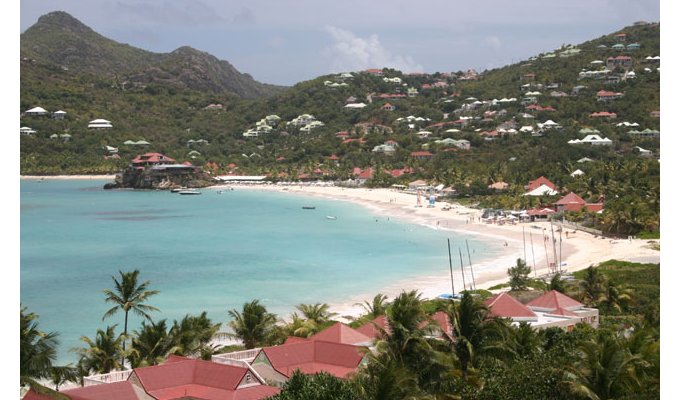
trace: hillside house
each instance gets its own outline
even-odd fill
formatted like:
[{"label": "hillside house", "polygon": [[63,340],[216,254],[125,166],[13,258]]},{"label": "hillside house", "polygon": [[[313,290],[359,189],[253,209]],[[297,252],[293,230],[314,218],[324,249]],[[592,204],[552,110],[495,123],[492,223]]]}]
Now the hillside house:
[{"label": "hillside house", "polygon": [[600,111],[602,112],[594,112],[589,115],[590,118],[606,118],[613,119],[617,118],[617,114],[604,111]]},{"label": "hillside house", "polygon": [[59,111],[55,111],[52,115],[52,118],[56,120],[64,120],[67,114],[66,112],[62,110],[57,110]]},{"label": "hillside house", "polygon": [[144,167],[175,164],[176,160],[160,153],[149,152],[142,155],[139,155],[132,160],[131,163],[134,167]]},{"label": "hillside house", "polygon": [[540,176],[540,177],[534,180],[530,181],[529,182],[525,187],[526,190],[531,191],[541,186],[542,185],[544,185],[554,190],[556,189],[556,185],[549,180],[543,176]]},{"label": "hillside house", "polygon": [[410,156],[418,160],[427,160],[432,158],[433,156],[432,152],[426,151],[413,151],[415,152],[411,152]]},{"label": "hillside house", "polygon": [[604,102],[618,99],[622,98],[625,94],[618,92],[614,92],[603,90],[601,90],[596,93],[597,101],[604,101]]},{"label": "hillside house", "polygon": [[24,115],[29,116],[44,116],[48,115],[48,111],[41,107],[35,107],[24,112]]},{"label": "hillside house", "polygon": [[607,68],[612,69],[619,67],[628,68],[632,67],[633,63],[633,59],[629,56],[618,56],[614,57],[608,57],[606,60],[606,64]]},{"label": "hillside house", "polygon": [[385,103],[381,108],[383,110],[388,111],[392,111],[396,110],[396,107],[393,105],[389,103]]},{"label": "hillside house", "polygon": [[582,139],[575,139],[568,141],[568,144],[589,144],[599,146],[609,146],[613,143],[610,139],[606,138],[599,137],[601,136],[594,134],[590,134],[592,135],[588,135]]},{"label": "hillside house", "polygon": [[112,125],[110,121],[103,119],[97,119],[90,121],[88,124],[88,128],[93,129],[107,129],[112,128]]}]

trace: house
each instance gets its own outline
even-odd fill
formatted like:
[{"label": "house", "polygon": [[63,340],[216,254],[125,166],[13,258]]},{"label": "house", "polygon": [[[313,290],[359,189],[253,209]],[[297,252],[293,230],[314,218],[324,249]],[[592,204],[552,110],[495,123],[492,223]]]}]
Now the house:
[{"label": "house", "polygon": [[56,111],[52,114],[52,116],[53,118],[57,120],[61,120],[65,119],[66,114],[68,114],[64,111],[60,110]]},{"label": "house", "polygon": [[48,113],[44,108],[40,107],[35,107],[24,112],[25,115],[30,116],[44,116],[48,114]]},{"label": "house", "polygon": [[600,112],[594,112],[589,115],[589,117],[594,118],[604,118],[615,119],[617,116],[617,114],[604,111]]},{"label": "house", "polygon": [[415,151],[410,153],[411,157],[412,157],[418,160],[425,160],[433,158],[433,154],[428,151]]},{"label": "house", "polygon": [[659,139],[660,137],[660,133],[658,130],[654,130],[647,128],[642,131],[632,130],[626,133],[634,137],[641,138],[648,138]]},{"label": "house", "polygon": [[103,129],[112,128],[112,125],[110,121],[103,119],[97,119],[90,121],[88,125],[88,128],[95,129]]},{"label": "house", "polygon": [[[606,65],[608,69],[613,69],[617,67],[630,68],[633,64],[633,59],[628,56],[617,56],[615,57],[608,57],[606,61]],[[623,49],[623,45],[621,45],[621,49]]]},{"label": "house", "polygon": [[492,184],[488,185],[488,188],[496,190],[504,190],[508,188],[509,184],[505,182],[501,181],[497,181],[499,182],[495,182]]},{"label": "house", "polygon": [[525,305],[536,313],[548,313],[548,315],[558,315],[571,317],[570,323],[558,324],[552,324],[549,326],[559,326],[571,331],[576,323],[580,322],[589,324],[596,329],[599,324],[599,310],[595,308],[587,308],[581,303],[555,290],[551,290],[536,298]]},{"label": "house", "polygon": [[568,144],[582,144],[601,145],[605,145],[609,146],[613,143],[610,139],[606,138],[602,138],[598,135],[595,134],[591,134],[582,139],[575,139],[568,141]]},{"label": "house", "polygon": [[175,160],[162,154],[158,153],[151,152],[139,155],[131,161],[132,165],[136,167],[143,167],[160,165],[164,165],[175,164],[176,162]]},{"label": "house", "polygon": [[601,90],[596,93],[597,101],[609,101],[619,99],[625,95],[623,93],[606,91],[604,90]]},{"label": "house", "polygon": [[586,203],[586,201],[579,196],[573,192],[566,195],[553,204],[556,212],[567,211],[571,211],[578,212],[584,210],[591,212],[597,212],[603,209],[605,205],[601,202],[597,203]]},{"label": "house", "polygon": [[29,136],[37,132],[37,131],[29,127],[28,127],[25,126],[20,128],[20,135],[24,135]]},{"label": "house", "polygon": [[570,331],[579,323],[586,323],[596,328],[599,324],[599,310],[586,307],[579,302],[559,292],[553,290],[545,293],[525,304],[521,303],[506,292],[498,294],[484,301],[489,310],[492,317],[506,318],[511,319],[514,326],[524,322],[537,329],[543,329],[551,327],[558,327]]},{"label": "house", "polygon": [[205,107],[204,106],[204,110],[221,110],[223,109],[223,105],[221,104],[210,104]]},{"label": "house", "polygon": [[364,71],[370,75],[377,76],[381,76],[383,75],[383,71],[380,69],[368,69]]},{"label": "house", "polygon": [[[193,359],[170,355],[164,364],[133,369],[129,374],[118,373],[108,376],[110,380],[126,376],[125,380],[109,383],[97,383],[87,386],[61,391],[61,393],[74,400],[94,400],[105,399],[128,400],[142,400],[203,399],[218,400],[251,399],[251,400],[268,398],[279,393],[281,389],[270,386],[246,363],[238,363],[238,365],[228,365],[210,361]],[[44,399],[34,394],[23,399],[33,400]]]},{"label": "house", "polygon": [[552,188],[545,184],[541,184],[541,185],[523,194],[525,196],[552,196],[558,194],[558,192]]},{"label": "house", "polygon": [[297,342],[262,348],[251,363],[252,369],[265,379],[279,386],[283,385],[296,370],[306,374],[315,374],[321,372],[325,372],[339,378],[346,378],[353,374],[364,361],[366,356],[364,348],[350,344],[337,343],[319,340],[306,340]]},{"label": "house", "polygon": [[535,180],[529,181],[528,185],[524,188],[530,191],[534,190],[544,185],[553,190],[557,189],[556,188],[555,184],[543,176],[541,176]]},{"label": "house", "polygon": [[382,110],[389,111],[393,111],[397,108],[395,106],[389,103],[385,103],[381,108]]},{"label": "house", "polygon": [[635,146],[634,149],[638,151],[638,154],[642,157],[653,157],[653,152],[649,150],[644,149],[638,146]]}]

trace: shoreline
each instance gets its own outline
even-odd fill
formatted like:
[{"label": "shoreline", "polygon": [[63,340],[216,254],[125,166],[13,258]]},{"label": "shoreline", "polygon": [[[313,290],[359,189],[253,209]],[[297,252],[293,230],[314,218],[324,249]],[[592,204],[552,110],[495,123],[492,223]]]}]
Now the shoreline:
[{"label": "shoreline", "polygon": [[[612,240],[594,236],[583,231],[569,232],[569,237],[561,237],[561,250],[557,250],[560,240],[556,232],[555,239],[558,244],[553,251],[549,221],[504,225],[488,224],[480,221],[481,210],[465,207],[450,201],[450,211],[441,210],[444,203],[437,202],[434,207],[416,207],[416,195],[391,189],[344,188],[333,186],[295,185],[257,185],[229,184],[213,186],[207,189],[216,190],[227,188],[254,191],[270,191],[314,198],[347,201],[368,209],[381,216],[442,230],[478,237],[483,240],[496,240],[504,243],[505,250],[500,255],[478,262],[472,262],[475,273],[474,277],[476,289],[487,289],[495,285],[508,282],[507,269],[514,266],[517,258],[523,258],[526,250],[527,265],[534,268],[534,275],[539,277],[548,273],[547,259],[561,260],[563,272],[573,272],[610,260],[660,263],[660,251],[651,249],[649,240],[640,239],[626,240]],[[364,309],[355,303],[370,302],[373,296],[379,293],[387,295],[390,302],[403,291],[417,290],[423,299],[436,298],[439,294],[451,292],[451,277],[448,271],[441,274],[422,276],[415,280],[401,280],[378,289],[370,297],[352,296],[348,301],[328,302],[331,311],[337,313],[339,318],[347,321],[364,313]],[[462,276],[454,276],[454,286],[459,289],[462,285]],[[468,263],[466,259],[462,266],[469,272]],[[545,233],[547,246],[541,245]]]},{"label": "shoreline", "polygon": [[20,175],[20,180],[109,180],[115,180],[115,175]]}]

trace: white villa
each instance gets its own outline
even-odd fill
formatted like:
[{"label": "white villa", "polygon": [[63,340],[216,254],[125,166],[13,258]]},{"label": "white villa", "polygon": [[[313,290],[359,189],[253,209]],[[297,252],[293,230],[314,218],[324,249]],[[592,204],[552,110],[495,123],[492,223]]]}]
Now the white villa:
[{"label": "white villa", "polygon": [[112,125],[110,121],[103,119],[97,119],[90,121],[88,125],[88,128],[97,129],[103,129],[112,128]]}]

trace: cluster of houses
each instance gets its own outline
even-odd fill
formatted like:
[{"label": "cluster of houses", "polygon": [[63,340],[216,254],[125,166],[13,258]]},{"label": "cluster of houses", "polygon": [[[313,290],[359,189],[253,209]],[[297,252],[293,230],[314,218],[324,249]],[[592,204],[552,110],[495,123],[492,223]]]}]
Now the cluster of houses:
[{"label": "cluster of houses", "polygon": [[[182,398],[221,400],[244,399],[263,399],[279,393],[283,385],[296,371],[309,375],[323,372],[344,380],[353,375],[367,363],[368,354],[375,351],[377,342],[391,334],[389,320],[383,315],[355,329],[343,323],[339,322],[307,338],[290,337],[281,345],[215,355],[208,361],[170,355],[165,362],[159,365],[86,377],[84,381],[85,386],[61,390],[62,394],[74,400],[116,399],[121,400],[141,400],[151,399],[166,400]],[[597,328],[599,324],[599,311],[594,308],[589,308],[562,293],[553,290],[542,294],[524,305],[507,292],[497,294],[485,300],[484,305],[489,309],[489,318],[507,318],[512,325],[527,324],[536,330],[557,327],[571,332],[579,322]],[[420,325],[429,338],[456,341],[447,313],[440,311],[431,315],[429,319]],[[23,400],[46,400],[50,398],[31,390],[24,396]]]}]

